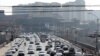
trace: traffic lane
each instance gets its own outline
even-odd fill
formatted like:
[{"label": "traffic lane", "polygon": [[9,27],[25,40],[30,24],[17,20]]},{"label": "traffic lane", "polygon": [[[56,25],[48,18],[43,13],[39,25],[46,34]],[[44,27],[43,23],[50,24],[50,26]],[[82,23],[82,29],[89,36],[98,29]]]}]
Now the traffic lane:
[{"label": "traffic lane", "polygon": [[35,56],[36,56],[36,49],[35,51],[36,47],[35,44],[29,44],[29,41],[25,42],[27,43],[25,49],[25,56],[30,56],[30,54],[28,54],[29,49],[28,51],[29,48],[31,47],[28,46],[32,45],[33,50],[35,54],[32,55]]},{"label": "traffic lane", "polygon": [[61,42],[65,45],[70,46],[68,47],[73,47],[75,49],[76,55],[82,56],[81,48],[79,48],[74,45],[68,41],[65,40],[61,38],[54,35],[52,36],[54,40],[55,37],[55,39],[60,41]]},{"label": "traffic lane", "polygon": [[[18,51],[12,56],[18,56],[19,51],[21,50],[25,51],[24,50],[23,46],[24,48],[24,42],[22,42],[22,43],[18,49]],[[24,40],[22,38],[19,39]]]},{"label": "traffic lane", "polygon": [[[39,52],[41,52],[41,51],[47,53],[46,51],[45,50],[45,46],[47,45],[46,41],[45,43],[40,42],[40,45],[38,45],[42,47],[42,49],[43,50],[39,51],[36,50],[37,45],[35,45],[35,43],[32,45],[34,49],[35,54],[32,55],[39,56]],[[26,53],[25,51],[25,56],[29,56],[31,55],[27,54],[28,52],[28,48],[30,44],[28,42],[27,45],[25,49]],[[47,54],[45,55],[48,56]]]}]

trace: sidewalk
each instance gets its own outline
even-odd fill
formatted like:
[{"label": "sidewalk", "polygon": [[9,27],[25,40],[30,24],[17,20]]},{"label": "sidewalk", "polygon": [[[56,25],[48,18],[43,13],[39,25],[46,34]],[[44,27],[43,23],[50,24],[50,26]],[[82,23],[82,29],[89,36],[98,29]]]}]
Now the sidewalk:
[{"label": "sidewalk", "polygon": [[0,49],[0,56],[4,56],[8,49],[10,49],[11,45],[10,47],[10,43],[8,43],[8,44],[1,48]]}]

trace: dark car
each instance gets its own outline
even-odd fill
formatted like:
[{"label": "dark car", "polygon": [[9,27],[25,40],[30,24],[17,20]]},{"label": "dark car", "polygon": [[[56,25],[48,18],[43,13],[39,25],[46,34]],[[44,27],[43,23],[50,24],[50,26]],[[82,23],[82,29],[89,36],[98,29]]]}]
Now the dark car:
[{"label": "dark car", "polygon": [[75,49],[74,48],[70,48],[69,51],[68,56],[75,56]]},{"label": "dark car", "polygon": [[16,56],[25,56],[25,54],[23,53],[18,53],[18,55]]},{"label": "dark car", "polygon": [[37,42],[36,44],[35,42],[35,45],[39,45],[41,44]]},{"label": "dark car", "polygon": [[50,56],[55,56],[56,52],[52,51],[50,54]]},{"label": "dark car", "polygon": [[75,54],[75,49],[74,48],[70,48],[69,51],[69,53],[74,54]]},{"label": "dark car", "polygon": [[34,42],[30,42],[30,44],[34,44]]},{"label": "dark car", "polygon": [[42,47],[41,46],[37,46],[36,49],[37,51],[41,51],[42,49]]},{"label": "dark car", "polygon": [[65,46],[63,48],[64,51],[68,50],[68,48],[69,47]]},{"label": "dark car", "polygon": [[62,48],[66,45],[64,45],[62,43],[61,48]]},{"label": "dark car", "polygon": [[24,51],[20,50],[17,56],[25,56]]},{"label": "dark car", "polygon": [[31,40],[27,37],[26,36],[26,41],[30,41]]},{"label": "dark car", "polygon": [[45,49],[46,52],[47,50],[51,47],[47,45]]}]

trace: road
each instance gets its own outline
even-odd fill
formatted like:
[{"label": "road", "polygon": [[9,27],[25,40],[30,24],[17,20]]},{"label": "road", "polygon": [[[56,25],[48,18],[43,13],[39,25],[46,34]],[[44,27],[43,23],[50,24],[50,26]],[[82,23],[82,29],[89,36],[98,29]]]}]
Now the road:
[{"label": "road", "polygon": [[[9,43],[13,46],[16,44],[14,43],[21,42],[21,44],[19,48],[18,47],[18,51],[16,51],[13,55],[13,56],[17,56],[19,52],[19,51],[23,51],[25,55],[26,56],[39,56],[40,52],[44,52],[45,54],[45,56],[50,56],[49,53],[48,55],[46,50],[45,52],[45,48],[48,44],[48,41],[43,42],[40,42],[40,41],[40,37],[36,34],[35,33],[33,34],[25,34],[20,36],[25,36],[22,38],[18,38],[13,41],[14,42]],[[71,43],[65,40],[54,35],[49,35],[49,38],[56,40],[59,40],[61,43],[70,47],[73,47],[75,50],[77,56],[83,56],[81,52],[81,49],[75,46]],[[35,39],[38,43],[39,41],[40,43],[40,45],[38,45],[42,47],[42,50],[41,51],[37,51],[37,49],[36,51],[37,45],[35,45],[35,41]],[[32,45],[33,50],[35,54],[32,55],[28,54],[29,50],[28,49],[30,45]],[[56,51],[54,50],[55,46],[55,42],[52,42],[52,46],[54,46],[50,49],[53,51]],[[31,38],[30,39],[30,41],[29,41],[27,41],[25,37]],[[34,42],[33,44],[29,44],[31,43],[29,42],[31,41]],[[4,55],[0,55],[0,56],[4,56],[5,54]],[[10,49],[13,47],[8,48]],[[8,50],[5,51],[7,52],[10,50],[6,51]],[[25,44],[26,42],[26,46]],[[36,39],[37,39],[38,40],[36,40]]]}]

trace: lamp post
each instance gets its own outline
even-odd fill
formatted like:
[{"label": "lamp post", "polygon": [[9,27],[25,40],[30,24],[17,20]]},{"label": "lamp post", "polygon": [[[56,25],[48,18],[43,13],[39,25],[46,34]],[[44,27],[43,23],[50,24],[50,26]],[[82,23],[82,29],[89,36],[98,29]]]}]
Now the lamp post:
[{"label": "lamp post", "polygon": [[96,38],[96,56],[100,56],[98,55],[99,53],[98,43],[99,31],[99,20],[98,16],[92,13],[88,13],[96,17],[97,19],[97,28],[95,33],[93,37],[92,35],[92,37]]},{"label": "lamp post", "polygon": [[73,27],[73,33],[75,44],[77,44],[77,33],[78,31],[76,27]]}]

